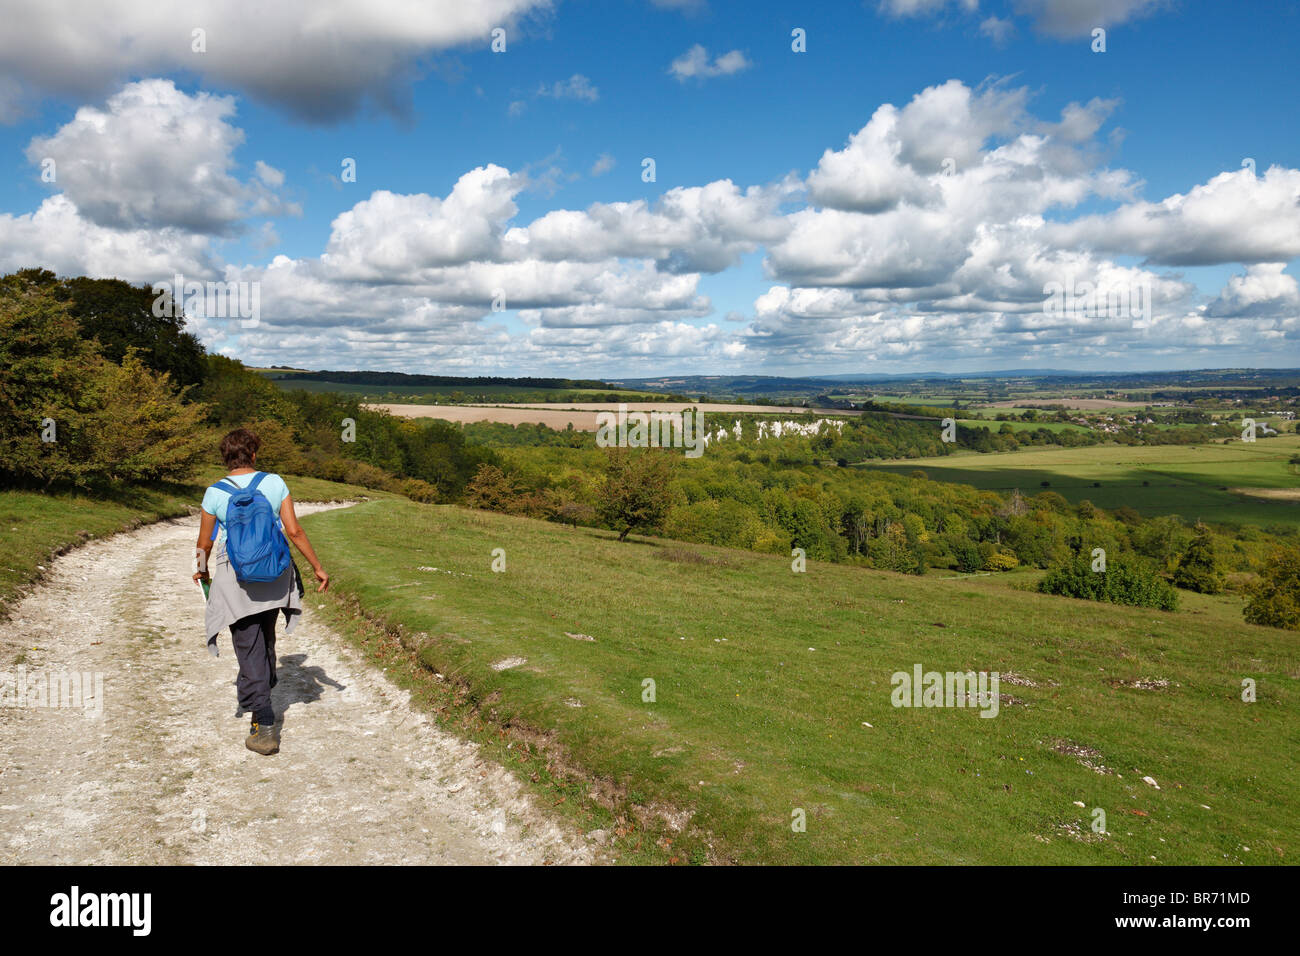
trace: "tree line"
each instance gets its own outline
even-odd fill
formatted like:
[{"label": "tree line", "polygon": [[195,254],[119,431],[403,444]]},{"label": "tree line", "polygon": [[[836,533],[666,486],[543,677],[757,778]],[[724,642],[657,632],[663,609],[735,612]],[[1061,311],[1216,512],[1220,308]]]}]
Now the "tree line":
[{"label": "tree line", "polygon": [[423,501],[456,501],[479,465],[496,460],[493,450],[469,444],[454,424],[430,419],[413,421],[362,408],[357,400],[331,393],[286,392],[233,358],[207,353],[197,338],[185,330],[185,317],[154,314],[155,294],[148,285],[134,286],[120,280],[60,278],[47,270],[27,269],[0,278],[0,473],[8,482],[95,489],[123,482],[191,482],[205,466],[217,465],[216,444],[224,430],[252,427],[264,441],[258,462],[267,468],[395,491]]}]

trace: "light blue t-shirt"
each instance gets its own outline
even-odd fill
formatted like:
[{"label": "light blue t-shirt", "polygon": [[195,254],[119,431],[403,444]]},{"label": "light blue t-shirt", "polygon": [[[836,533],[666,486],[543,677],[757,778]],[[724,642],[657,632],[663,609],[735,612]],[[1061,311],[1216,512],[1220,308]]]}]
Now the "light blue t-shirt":
[{"label": "light blue t-shirt", "polygon": [[[203,511],[215,515],[220,523],[218,539],[224,538],[224,530],[227,508],[231,493],[219,487],[210,487],[206,490],[201,506]],[[267,473],[258,487],[257,491],[266,497],[278,519],[282,503],[290,494],[286,484],[278,474]],[[226,475],[223,481],[232,483],[241,488],[247,488],[258,472],[235,476]]]}]

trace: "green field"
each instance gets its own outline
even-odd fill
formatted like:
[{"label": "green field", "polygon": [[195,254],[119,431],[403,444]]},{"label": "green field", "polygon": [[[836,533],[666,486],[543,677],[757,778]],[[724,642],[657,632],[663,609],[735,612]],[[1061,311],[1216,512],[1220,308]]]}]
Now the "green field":
[{"label": "green field", "polygon": [[1300,437],[1289,435],[1244,443],[1179,446],[1092,446],[1070,449],[1043,447],[998,454],[964,454],[887,463],[868,462],[860,466],[906,474],[921,468],[932,480],[965,483],[983,489],[1006,491],[1018,488],[1027,495],[1043,490],[1042,482],[1071,501],[1088,500],[1107,510],[1127,505],[1146,515],[1177,513],[1190,520],[1295,526],[1300,523],[1300,501],[1264,500],[1231,489],[1290,489],[1300,487],[1300,470],[1287,460],[1300,452]]},{"label": "green field", "polygon": [[[614,849],[623,861],[818,863],[1287,863],[1300,851],[1296,752],[1300,744],[1300,658],[1294,634],[1243,624],[1239,597],[1186,594],[1177,614],[1091,604],[1024,591],[1035,574],[920,578],[813,562],[799,575],[783,557],[646,539],[619,543],[608,533],[394,498],[312,516],[306,524],[336,583],[324,602],[328,613],[454,728],[468,734],[585,827],[622,819]],[[987,720],[972,709],[891,707],[891,675],[918,665],[938,671],[996,670],[1003,674],[1001,713]],[[1239,700],[1244,677],[1258,680],[1258,703]],[[1090,831],[1094,807],[1106,811],[1106,836]],[[506,571],[489,569],[496,548],[505,549]],[[806,814],[807,832],[792,832],[792,814]],[[647,678],[655,683],[655,702],[642,700]],[[680,833],[663,821],[690,816]]]}]

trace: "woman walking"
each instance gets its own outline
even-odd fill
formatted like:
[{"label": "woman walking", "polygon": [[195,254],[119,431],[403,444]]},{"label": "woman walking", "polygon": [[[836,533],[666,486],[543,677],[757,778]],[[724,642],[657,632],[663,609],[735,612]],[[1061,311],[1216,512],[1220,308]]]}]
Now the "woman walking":
[{"label": "woman walking", "polygon": [[251,731],[245,742],[249,749],[266,756],[279,751],[270,692],[277,682],[275,648],[277,613],[285,614],[286,633],[292,631],[301,613],[302,583],[284,540],[291,540],[311,566],[322,592],[330,581],[298,520],[288,487],[280,476],[254,470],[261,439],[243,427],[227,434],[219,445],[228,476],[207,489],[203,499],[198,542],[198,568],[193,580],[210,582],[205,631],[209,652],[217,656],[216,639],[223,628],[229,627],[239,667],[237,687],[239,709],[252,715]]}]

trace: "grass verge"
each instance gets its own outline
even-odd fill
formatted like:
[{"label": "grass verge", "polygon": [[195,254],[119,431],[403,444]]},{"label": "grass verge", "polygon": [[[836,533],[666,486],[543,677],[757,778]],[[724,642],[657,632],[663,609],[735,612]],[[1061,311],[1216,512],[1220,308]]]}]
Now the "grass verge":
[{"label": "grass verge", "polygon": [[[309,527],[338,588],[322,603],[381,666],[390,666],[452,728],[470,735],[584,826],[613,827],[618,859],[750,863],[1217,864],[1293,862],[1300,834],[1295,753],[1300,742],[1300,666],[1294,634],[1243,624],[1238,598],[1191,595],[1177,614],[1094,604],[1032,593],[996,577],[912,577],[813,562],[799,575],[780,557],[646,539],[620,544],[607,533],[455,508],[388,500],[312,516]],[[964,708],[894,708],[890,677],[917,664],[936,671],[995,670],[1002,674],[1000,713],[992,720]],[[1257,703],[1241,700],[1245,678],[1256,681]],[[1091,829],[1098,808],[1106,814],[1105,834]],[[504,549],[505,572],[491,570],[497,548]]]}]

